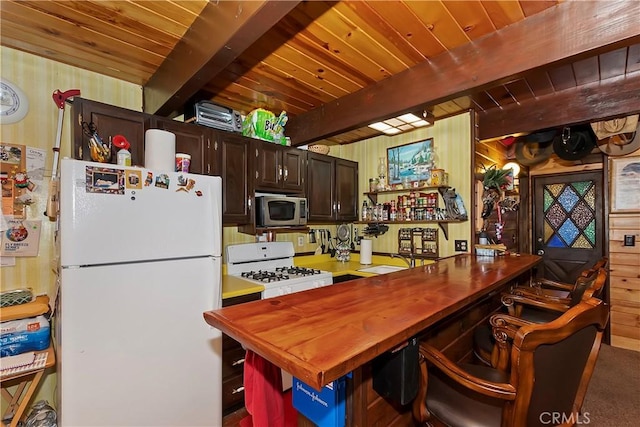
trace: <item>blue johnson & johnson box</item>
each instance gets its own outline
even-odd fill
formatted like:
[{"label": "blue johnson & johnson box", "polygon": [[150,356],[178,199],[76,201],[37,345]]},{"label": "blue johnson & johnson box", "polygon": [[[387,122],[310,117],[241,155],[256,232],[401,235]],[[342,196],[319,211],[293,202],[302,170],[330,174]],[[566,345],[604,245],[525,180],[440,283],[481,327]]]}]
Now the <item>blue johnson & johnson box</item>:
[{"label": "blue johnson & johnson box", "polygon": [[341,427],[345,426],[345,413],[346,377],[342,377],[324,386],[320,392],[305,383],[294,377],[292,388],[292,403],[295,409],[319,427]]}]

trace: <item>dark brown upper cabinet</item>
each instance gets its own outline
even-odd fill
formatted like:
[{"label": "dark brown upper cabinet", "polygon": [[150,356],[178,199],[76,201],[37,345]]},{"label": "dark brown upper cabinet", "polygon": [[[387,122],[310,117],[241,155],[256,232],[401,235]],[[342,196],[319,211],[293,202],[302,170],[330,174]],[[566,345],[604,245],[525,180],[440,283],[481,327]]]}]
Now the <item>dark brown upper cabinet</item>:
[{"label": "dark brown upper cabinet", "polygon": [[310,152],[306,155],[308,160],[307,169],[307,183],[308,187],[307,196],[309,211],[308,222],[348,222],[357,220],[358,184],[358,163],[347,160]]},{"label": "dark brown upper cabinet", "polygon": [[[149,127],[152,116],[144,113],[117,107],[86,99],[75,97],[72,105],[73,139],[73,158],[92,162],[89,145],[90,137],[83,130],[83,123],[94,126],[98,134],[105,144],[109,144],[115,135],[123,135],[132,146],[128,149],[131,153],[131,165],[144,166],[144,140],[145,130]],[[116,163],[116,154],[118,149],[112,145],[110,163]]]},{"label": "dark brown upper cabinet", "polygon": [[303,194],[305,190],[306,176],[306,151],[254,139],[253,144],[255,171],[255,185],[256,190]]},{"label": "dark brown upper cabinet", "polygon": [[172,133],[176,135],[176,153],[183,153],[191,155],[191,160],[189,172],[196,174],[209,174],[211,169],[209,165],[209,151],[212,137],[213,129],[189,123],[180,122],[167,118],[154,116],[151,122],[152,128],[161,129]]},{"label": "dark brown upper cabinet", "polygon": [[252,139],[237,134],[221,131],[215,131],[211,144],[210,157],[210,162],[212,166],[212,175],[217,175],[223,177],[223,224],[228,225],[237,224],[239,225],[253,223],[251,206],[253,202],[254,182],[249,173],[252,163],[249,156]]}]

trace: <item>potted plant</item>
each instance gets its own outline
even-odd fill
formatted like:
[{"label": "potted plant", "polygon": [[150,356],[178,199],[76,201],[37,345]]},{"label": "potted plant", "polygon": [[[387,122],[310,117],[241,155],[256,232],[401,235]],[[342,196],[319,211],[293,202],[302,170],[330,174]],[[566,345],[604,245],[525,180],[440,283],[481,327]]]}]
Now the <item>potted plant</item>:
[{"label": "potted plant", "polygon": [[507,176],[511,170],[496,169],[496,165],[492,165],[492,166],[485,170],[483,177],[483,185],[485,190],[494,189],[500,191],[504,189],[508,184]]},{"label": "potted plant", "polygon": [[497,169],[495,165],[490,166],[492,167],[485,168],[485,172],[483,175],[483,181],[484,193],[482,198],[483,204],[483,209],[481,215],[484,220],[489,217],[493,209],[495,204],[500,198],[502,190],[508,185],[508,181],[507,176],[510,170]]}]

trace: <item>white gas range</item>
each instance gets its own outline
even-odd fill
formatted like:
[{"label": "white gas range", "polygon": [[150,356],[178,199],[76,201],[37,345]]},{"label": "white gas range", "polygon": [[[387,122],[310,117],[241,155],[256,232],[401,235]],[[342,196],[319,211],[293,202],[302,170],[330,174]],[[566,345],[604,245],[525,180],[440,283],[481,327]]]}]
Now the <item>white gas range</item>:
[{"label": "white gas range", "polygon": [[263,242],[232,245],[226,246],[227,274],[238,277],[262,285],[265,289],[262,294],[262,298],[265,299],[329,285],[333,283],[332,273],[321,270],[294,266],[293,258],[295,254],[293,243],[289,242]]}]

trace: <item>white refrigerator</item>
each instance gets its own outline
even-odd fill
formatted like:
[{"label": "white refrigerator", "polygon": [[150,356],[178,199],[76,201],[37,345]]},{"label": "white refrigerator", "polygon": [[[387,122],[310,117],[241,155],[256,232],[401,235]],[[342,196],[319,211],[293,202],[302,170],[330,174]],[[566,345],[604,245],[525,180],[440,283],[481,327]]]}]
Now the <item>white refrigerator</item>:
[{"label": "white refrigerator", "polygon": [[56,304],[57,382],[57,407],[60,426],[218,426],[222,425],[221,402],[221,375],[222,338],[220,331],[209,326],[203,319],[203,312],[221,307],[221,178],[62,159],[60,173],[60,207],[56,240],[59,259],[59,294]]}]

